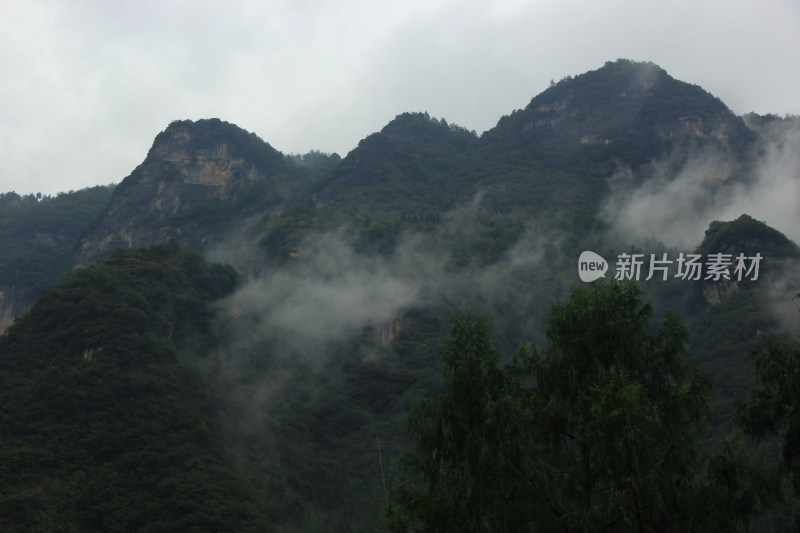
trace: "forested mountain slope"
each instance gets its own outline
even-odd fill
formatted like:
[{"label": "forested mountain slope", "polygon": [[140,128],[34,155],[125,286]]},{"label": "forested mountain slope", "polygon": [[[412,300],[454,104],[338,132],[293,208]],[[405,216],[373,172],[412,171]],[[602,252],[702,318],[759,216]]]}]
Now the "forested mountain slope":
[{"label": "forested mountain slope", "polygon": [[72,191],[52,197],[21,196],[15,193],[0,194],[0,288],[0,333],[31,306],[36,297],[43,289],[53,286],[72,270],[76,243],[84,230],[103,210],[110,199],[113,187],[99,186],[79,191]]},{"label": "forested mountain slope", "polygon": [[189,341],[201,354],[214,343],[207,330],[212,316],[208,304],[233,289],[237,275],[229,268],[209,265],[195,253],[184,251],[173,241],[152,248],[116,252],[108,259],[76,273],[41,296],[34,307],[0,339],[0,372],[2,415],[2,491],[0,495],[0,521],[4,531],[84,531],[181,530],[264,531],[283,515],[282,503],[271,503],[268,495],[232,468],[219,433],[214,391],[209,382],[181,360],[181,351]]}]

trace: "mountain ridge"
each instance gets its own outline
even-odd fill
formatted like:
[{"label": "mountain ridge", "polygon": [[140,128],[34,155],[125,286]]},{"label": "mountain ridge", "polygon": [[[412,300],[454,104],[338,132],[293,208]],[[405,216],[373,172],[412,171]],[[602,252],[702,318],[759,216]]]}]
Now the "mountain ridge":
[{"label": "mountain ridge", "polygon": [[[72,267],[86,267],[118,247],[146,246],[174,238],[193,249],[204,250],[219,244],[226,227],[252,225],[263,247],[275,246],[283,261],[307,231],[328,229],[345,221],[362,235],[385,235],[383,249],[390,249],[399,232],[440,222],[444,213],[479,199],[494,224],[506,224],[521,217],[559,217],[574,231],[598,231],[594,219],[614,175],[626,176],[630,186],[643,183],[654,160],[667,157],[672,172],[678,174],[691,153],[711,147],[734,163],[731,171],[707,186],[709,193],[747,179],[760,130],[769,135],[767,128],[750,129],[716,97],[696,86],[676,80],[652,63],[618,60],[586,73],[564,79],[533,97],[524,109],[515,110],[481,135],[422,113],[401,113],[343,157],[318,153],[305,156],[284,155],[254,134],[220,119],[176,120],[156,136],[144,160],[114,190],[107,205],[82,232],[73,254]],[[0,282],[7,294],[38,294],[39,289]],[[286,228],[298,212],[306,212],[303,227]],[[751,115],[749,124],[762,124]],[[15,316],[6,309],[2,316]]]},{"label": "mountain ridge", "polygon": [[[198,250],[211,238],[169,225],[169,219],[200,201],[229,200],[235,215],[238,196],[250,185],[272,190],[247,193],[261,201],[260,210],[278,213],[293,206],[305,205],[354,215],[369,208],[402,217],[402,212],[444,212],[486,190],[499,203],[530,215],[543,209],[540,198],[569,198],[579,187],[588,187],[592,199],[604,195],[604,185],[586,177],[607,178],[622,165],[635,170],[678,149],[685,154],[698,145],[710,144],[732,156],[753,141],[753,132],[718,99],[697,86],[676,80],[653,63],[618,60],[593,71],[564,79],[534,97],[526,107],[500,119],[497,125],[480,136],[423,113],[401,113],[379,131],[368,136],[321,177],[305,182],[309,189],[295,186],[302,177],[296,164],[253,134],[218,119],[175,122],[158,135],[144,163],[119,185],[119,193],[111,200],[109,217],[123,209],[126,218],[148,226],[158,219],[163,226],[138,236],[131,224],[106,222],[81,244],[81,255],[76,264],[86,265],[114,246],[148,245],[174,237]],[[129,195],[134,180],[152,182],[148,189],[137,191],[138,209],[123,208],[123,192]],[[579,195],[575,199],[578,210],[594,211],[596,204]],[[536,193],[521,199],[519,187],[532,186]],[[502,182],[521,182],[507,189]],[[676,166],[685,161],[685,155],[677,158]],[[511,173],[498,169],[512,165]]]}]

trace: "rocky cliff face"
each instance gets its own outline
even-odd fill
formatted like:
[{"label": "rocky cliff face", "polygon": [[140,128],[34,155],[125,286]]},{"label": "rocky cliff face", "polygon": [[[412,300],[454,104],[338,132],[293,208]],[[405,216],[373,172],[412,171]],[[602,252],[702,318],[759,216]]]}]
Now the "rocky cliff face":
[{"label": "rocky cliff face", "polygon": [[14,319],[29,310],[33,303],[32,299],[27,296],[27,291],[15,286],[0,286],[0,334],[4,333],[7,328],[13,323]]},{"label": "rocky cliff face", "polygon": [[[246,183],[250,183],[263,176],[256,168],[254,164],[232,153],[225,139],[221,138],[215,142],[198,145],[193,142],[196,128],[194,124],[180,123],[171,127],[157,140],[148,156],[149,162],[160,162],[163,170],[168,171],[160,176],[152,172],[152,168],[144,169],[144,180],[158,181],[157,193],[160,197],[170,182],[177,182],[187,186],[201,186],[205,196],[227,200]],[[169,205],[155,204],[154,206],[159,214],[173,214],[183,206],[179,195],[168,195],[175,201]]]},{"label": "rocky cliff face", "polygon": [[373,327],[373,332],[375,337],[376,343],[383,347],[389,346],[406,326],[408,321],[407,319],[396,319]]},{"label": "rocky cliff face", "polygon": [[81,241],[75,266],[87,266],[119,247],[127,248],[146,246],[173,238],[195,249],[201,248],[216,231],[238,214],[246,212],[249,205],[260,199],[262,208],[273,207],[287,198],[286,182],[291,180],[293,169],[284,156],[252,134],[217,119],[174,122],[157,137],[145,160],[117,187],[105,213]]},{"label": "rocky cliff face", "polygon": [[704,299],[710,304],[715,305],[729,298],[739,290],[739,284],[735,281],[723,281],[721,282],[713,283],[706,286],[702,292]]}]

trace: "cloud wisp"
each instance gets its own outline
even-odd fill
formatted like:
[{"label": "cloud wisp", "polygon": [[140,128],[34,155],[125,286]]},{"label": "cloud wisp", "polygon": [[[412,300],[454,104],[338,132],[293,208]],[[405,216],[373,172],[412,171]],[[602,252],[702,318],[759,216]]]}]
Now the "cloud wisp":
[{"label": "cloud wisp", "polygon": [[715,150],[694,151],[676,172],[673,160],[656,161],[646,169],[645,176],[636,177],[627,169],[619,171],[611,180],[611,194],[601,207],[600,216],[609,225],[608,239],[616,245],[643,245],[648,242],[661,242],[670,247],[690,249],[699,245],[708,226],[714,220],[734,220],[743,214],[747,214],[779,230],[796,242],[800,242],[800,121],[788,119],[783,123],[778,123],[765,132],[763,146],[748,176],[743,180],[732,179],[737,170],[729,155]]},{"label": "cloud wisp", "polygon": [[[477,212],[477,204],[446,216],[447,222],[436,232],[402,234],[391,254],[361,251],[353,234],[346,228],[307,236],[295,249],[296,257],[286,264],[252,272],[249,279],[230,297],[218,304],[218,327],[227,341],[220,354],[220,362],[235,376],[253,357],[264,359],[268,365],[279,366],[287,361],[298,362],[311,368],[322,368],[343,343],[361,342],[362,356],[370,356],[381,347],[369,333],[403,318],[411,311],[455,312],[470,308],[493,317],[500,332],[524,329],[538,330],[540,324],[533,325],[542,315],[530,310],[547,307],[541,300],[545,284],[538,283],[547,250],[558,245],[557,233],[532,226],[492,264],[455,264],[450,254],[454,242],[475,243],[465,211]],[[236,247],[248,247],[240,242],[235,245],[218,247],[213,259],[224,262],[226,254],[240,262],[243,254]],[[501,322],[506,320],[516,325],[507,327]],[[506,319],[510,308],[513,318]]]},{"label": "cloud wisp", "polygon": [[424,302],[426,290],[442,278],[446,258],[438,255],[424,246],[421,240],[412,238],[404,239],[390,258],[359,253],[343,231],[316,235],[305,239],[298,248],[300,256],[287,266],[263,273],[248,282],[224,303],[229,312],[245,325],[250,340],[268,340],[278,345],[283,352],[311,360],[319,356],[333,343],[342,341],[367,327],[379,325],[395,318],[408,309]]}]

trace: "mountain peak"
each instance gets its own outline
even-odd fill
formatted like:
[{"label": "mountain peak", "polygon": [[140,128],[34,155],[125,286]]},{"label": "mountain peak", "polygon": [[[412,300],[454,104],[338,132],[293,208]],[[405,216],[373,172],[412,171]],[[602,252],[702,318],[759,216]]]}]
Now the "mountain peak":
[{"label": "mountain peak", "polygon": [[502,119],[496,128],[502,137],[517,136],[521,142],[560,150],[566,146],[608,147],[616,153],[635,153],[639,159],[630,163],[644,163],[677,145],[689,143],[712,143],[724,150],[735,149],[748,139],[749,131],[742,120],[731,112],[720,100],[698,86],[677,80],[656,64],[620,59],[575,77],[565,77],[532,99],[526,108]]},{"label": "mountain peak", "polygon": [[601,68],[575,76],[567,76],[558,82],[552,82],[549,88],[532,99],[528,107],[553,99],[563,99],[566,95],[597,96],[607,96],[610,92],[623,98],[650,93],[660,83],[672,79],[664,69],[652,62],[639,62],[626,59],[619,59],[615,61],[608,61]]},{"label": "mountain peak", "polygon": [[325,181],[319,183],[314,192],[314,201],[318,206],[329,205],[358,212],[366,207],[370,210],[379,210],[388,205],[396,205],[397,193],[405,190],[414,201],[409,202],[416,209],[425,210],[450,208],[452,200],[440,194],[442,183],[450,179],[454,167],[467,147],[477,139],[476,133],[431,116],[426,112],[407,112],[398,115],[381,129],[360,141],[358,146],[348,154]]},{"label": "mountain peak", "polygon": [[[166,160],[185,159],[204,160],[246,160],[250,163],[265,170],[283,162],[283,155],[256,135],[235,125],[216,118],[193,121],[189,120],[173,121],[164,131],[157,135],[146,159]],[[187,172],[184,177],[192,180],[191,173]]]},{"label": "mountain peak", "polygon": [[412,134],[418,137],[428,135],[432,135],[438,138],[443,138],[454,133],[467,137],[475,135],[464,128],[453,124],[449,124],[445,119],[438,119],[429,115],[427,112],[406,112],[398,115],[382,128],[381,134],[390,135],[400,133]]},{"label": "mountain peak", "polygon": [[583,106],[618,104],[671,91],[678,91],[684,96],[694,92],[694,96],[701,94],[716,102],[720,108],[728,109],[721,102],[698,86],[677,80],[671,76],[662,68],[653,62],[635,61],[624,59],[608,61],[601,67],[575,76],[566,76],[558,82],[551,82],[550,87],[532,99],[526,110],[535,109],[550,102],[561,101],[571,98],[580,98]]},{"label": "mountain peak", "polygon": [[607,63],[601,68],[572,78],[566,78],[534,98],[525,110],[538,116],[536,124],[555,126],[556,130],[585,144],[598,143],[606,144],[630,135],[641,135],[673,138],[687,134],[699,138],[715,136],[720,138],[736,118],[720,100],[698,86],[679,81],[669,75],[665,70],[651,62],[637,62],[622,59]]},{"label": "mountain peak", "polygon": [[236,211],[245,211],[245,204],[259,200],[262,207],[273,207],[285,199],[287,186],[284,182],[292,180],[294,167],[283,155],[254,134],[232,124],[215,119],[174,121],[162,132],[157,135],[145,159],[115,190],[106,212],[82,241],[77,265],[86,266],[118,247],[130,248],[152,245],[174,237],[195,250],[200,248],[212,230],[208,225],[196,231],[189,231],[190,213],[195,211],[212,212],[218,221],[226,220]]}]

